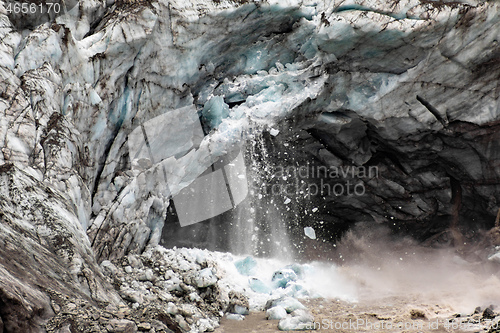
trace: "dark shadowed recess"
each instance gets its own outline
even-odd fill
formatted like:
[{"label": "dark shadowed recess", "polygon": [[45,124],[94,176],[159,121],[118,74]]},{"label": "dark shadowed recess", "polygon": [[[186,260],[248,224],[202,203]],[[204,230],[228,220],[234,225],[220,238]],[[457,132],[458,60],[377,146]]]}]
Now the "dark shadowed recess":
[{"label": "dark shadowed recess", "polygon": [[[333,244],[350,228],[358,222],[387,225],[395,234],[409,235],[425,245],[441,247],[480,243],[484,241],[486,230],[494,227],[496,212],[493,208],[500,192],[498,159],[496,155],[500,150],[500,123],[496,122],[480,126],[460,121],[452,121],[443,130],[412,133],[397,140],[385,139],[375,126],[353,112],[346,111],[342,114],[352,120],[332,136],[333,129],[319,121],[305,129],[282,126],[280,135],[275,137],[264,133],[268,165],[281,166],[288,174],[287,181],[271,177],[260,179],[270,187],[280,182],[282,187],[292,181],[305,181],[309,194],[296,194],[292,205],[279,207],[289,224],[289,232],[298,253],[307,253],[307,248],[311,246],[311,241],[304,237],[303,226],[313,226],[319,239],[314,246],[329,251],[328,243]],[[234,213],[228,212],[211,220],[181,229],[175,221],[175,207],[171,207],[164,229],[163,245],[174,246],[198,246],[215,250],[228,250],[227,235]],[[359,184],[358,193],[365,189],[362,195],[342,193],[334,189],[346,188],[348,182],[353,185]],[[360,171],[375,167],[377,175],[352,174],[352,170]],[[282,203],[285,193],[273,193],[274,200]],[[301,167],[310,173],[293,174]]]}]

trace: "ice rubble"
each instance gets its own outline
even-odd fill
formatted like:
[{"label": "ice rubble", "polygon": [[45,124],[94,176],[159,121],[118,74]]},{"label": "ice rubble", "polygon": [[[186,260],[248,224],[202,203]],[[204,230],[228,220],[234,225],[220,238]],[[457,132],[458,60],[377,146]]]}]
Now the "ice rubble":
[{"label": "ice rubble", "polygon": [[[284,325],[288,327],[297,320],[297,315],[294,311],[305,308],[297,298],[320,297],[334,297],[355,302],[355,290],[332,266],[328,268],[317,263],[301,265],[297,264],[283,265],[282,261],[249,257],[243,258],[227,253],[185,248],[169,250],[158,248],[147,252],[141,256],[130,255],[116,265],[104,260],[101,266],[106,274],[120,284],[120,294],[135,308],[158,299],[168,303],[168,312],[173,315],[179,315],[178,308],[183,308],[183,302],[202,304],[205,297],[212,297],[220,303],[214,303],[218,310],[208,311],[209,317],[205,308],[201,307],[204,313],[192,307],[194,323],[183,324],[195,331],[201,329],[197,320],[207,319],[212,327],[217,327],[218,318],[225,310],[231,319],[240,320],[251,311],[267,311],[269,319],[288,319]],[[318,278],[324,281],[322,285],[317,284]],[[180,324],[185,323],[178,317]],[[254,281],[259,281],[257,288]],[[241,295],[233,299],[233,295]]]},{"label": "ice rubble", "polygon": [[[266,310],[266,317],[271,320],[280,320],[278,326],[280,330],[305,330],[312,327],[314,319],[299,299],[325,297],[339,299],[356,302],[356,289],[354,285],[340,274],[335,266],[315,262],[308,264],[300,264],[294,263],[286,265],[281,261],[270,259],[264,259],[248,257],[240,259],[234,256],[232,268],[231,261],[226,261],[222,266],[227,271],[229,279],[236,290],[240,290],[249,300],[250,310],[257,311]],[[238,273],[233,272],[235,267]]]},{"label": "ice rubble", "polygon": [[[311,322],[311,316],[298,298],[318,297],[325,296],[354,301],[355,293],[348,282],[343,280],[339,273],[316,263],[303,265],[295,264],[285,265],[279,260],[235,256],[229,253],[215,252],[198,249],[175,248],[169,250],[158,247],[149,250],[140,255],[129,255],[119,260],[101,262],[101,268],[112,284],[118,287],[120,296],[134,309],[152,307],[163,304],[166,312],[174,318],[176,322],[183,330],[191,332],[203,332],[212,330],[219,325],[219,318],[224,315],[229,319],[241,320],[252,311],[267,311],[267,317],[271,320],[280,319],[279,326],[284,330],[301,327]],[[316,286],[318,277],[324,280],[330,287]],[[260,281],[259,288],[255,288],[254,281]]]},{"label": "ice rubble", "polygon": [[299,264],[295,263],[286,265],[280,260],[255,258],[248,256],[244,258],[232,255],[225,254],[217,261],[227,274],[222,280],[235,290],[240,292],[248,298],[250,312],[266,310],[266,317],[271,320],[280,320],[279,325],[280,330],[303,330],[311,327],[314,319],[299,299],[323,297],[340,299],[356,302],[356,288],[338,272],[335,266],[321,263]]}]

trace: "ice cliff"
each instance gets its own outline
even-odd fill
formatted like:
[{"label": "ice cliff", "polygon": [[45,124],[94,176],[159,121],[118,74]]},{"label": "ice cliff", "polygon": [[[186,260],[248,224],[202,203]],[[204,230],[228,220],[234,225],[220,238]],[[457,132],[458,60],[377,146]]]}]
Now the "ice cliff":
[{"label": "ice cliff", "polygon": [[[499,205],[500,153],[500,5],[494,1],[403,0],[399,1],[99,1],[83,0],[56,16],[17,16],[7,12],[6,1],[0,7],[0,201],[1,239],[0,314],[5,332],[45,331],[47,322],[57,311],[55,292],[105,308],[105,301],[118,308],[127,304],[101,273],[98,264],[105,260],[116,260],[154,248],[160,239],[170,199],[231,149],[245,146],[247,135],[279,129],[279,135],[266,139],[300,166],[312,161],[317,165],[340,166],[378,166],[379,178],[365,181],[367,196],[320,198],[317,222],[331,222],[318,236],[334,234],[357,220],[392,222],[424,239],[442,235],[450,226],[464,230],[465,237],[474,238],[479,228],[492,228]],[[158,180],[159,169],[153,165],[145,168],[129,159],[128,135],[142,123],[183,107],[196,107],[206,133],[195,149],[165,158],[170,183],[168,189]],[[181,136],[164,143],[166,148],[187,144]],[[64,332],[62,323],[50,331]],[[282,154],[274,158],[290,163]]]}]

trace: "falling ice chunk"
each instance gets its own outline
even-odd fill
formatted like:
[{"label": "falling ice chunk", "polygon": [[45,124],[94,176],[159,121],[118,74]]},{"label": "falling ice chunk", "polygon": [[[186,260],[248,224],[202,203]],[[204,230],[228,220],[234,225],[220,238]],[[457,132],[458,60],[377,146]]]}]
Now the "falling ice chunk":
[{"label": "falling ice chunk", "polygon": [[305,227],[304,230],[305,235],[311,239],[316,239],[316,237],[315,230],[311,227]]},{"label": "falling ice chunk", "polygon": [[291,201],[291,199],[287,198],[286,198],[284,202],[285,205],[290,203]]},{"label": "falling ice chunk", "polygon": [[273,136],[277,136],[279,134],[279,130],[271,128],[270,132],[269,133]]}]

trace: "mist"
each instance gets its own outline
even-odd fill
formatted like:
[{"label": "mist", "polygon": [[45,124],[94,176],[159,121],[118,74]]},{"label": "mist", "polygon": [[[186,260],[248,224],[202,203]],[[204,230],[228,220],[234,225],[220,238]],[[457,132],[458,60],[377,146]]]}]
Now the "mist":
[{"label": "mist", "polygon": [[360,224],[345,234],[337,244],[335,250],[338,267],[337,271],[346,287],[358,301],[374,301],[394,297],[403,297],[408,300],[413,300],[418,303],[431,305],[439,304],[454,313],[471,314],[477,306],[484,308],[491,305],[498,306],[500,298],[500,280],[498,276],[500,265],[487,259],[483,249],[472,245],[466,248],[462,247],[434,248],[422,245],[408,237],[395,237],[388,228],[371,224]]}]

